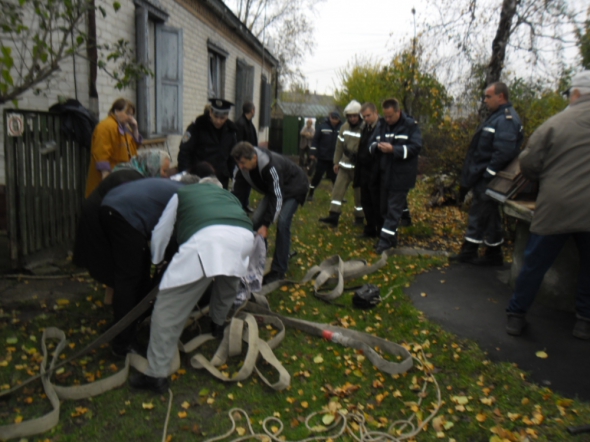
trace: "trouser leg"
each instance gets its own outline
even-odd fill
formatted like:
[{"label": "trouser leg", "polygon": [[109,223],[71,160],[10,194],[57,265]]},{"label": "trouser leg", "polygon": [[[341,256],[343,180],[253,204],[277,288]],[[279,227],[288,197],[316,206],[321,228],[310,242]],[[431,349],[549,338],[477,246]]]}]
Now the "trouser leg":
[{"label": "trouser leg", "polygon": [[326,172],[332,168],[332,161],[318,159],[316,163],[316,167],[314,175],[311,181],[310,189],[313,190],[319,185],[323,176]]},{"label": "trouser leg", "polygon": [[347,189],[351,181],[349,171],[344,169],[340,169],[337,175],[335,183],[332,192],[332,198],[330,208],[330,212],[341,213],[342,207],[342,203]]},{"label": "trouser leg", "polygon": [[277,221],[277,229],[275,249],[271,270],[275,271],[283,275],[288,271],[288,263],[291,241],[291,226],[293,217],[298,207],[297,201],[293,198],[285,200]]},{"label": "trouser leg", "polygon": [[168,376],[171,362],[177,349],[177,344],[187,320],[195,306],[213,279],[205,277],[197,281],[181,286],[163,290],[158,293],[151,319],[150,339],[147,353],[149,366],[145,375],[159,378]]},{"label": "trouser leg", "polygon": [[469,212],[468,225],[465,240],[477,244],[482,244],[485,239],[485,244],[493,247],[501,245],[503,241],[502,219],[499,204],[485,193],[489,180],[481,179],[475,186],[473,190],[473,198]]},{"label": "trouser leg", "polygon": [[[127,222],[118,212],[104,205],[100,210],[100,219],[112,251],[112,260],[114,267],[113,304],[114,321],[117,322],[136,306],[147,294],[150,288],[150,267],[151,263],[150,252],[147,239]],[[115,345],[123,347],[129,345],[134,337],[136,325],[132,324],[120,333],[113,341]]]},{"label": "trouser leg", "polygon": [[590,232],[578,232],[573,234],[574,239],[580,255],[579,264],[578,291],[576,299],[576,310],[579,315],[585,318],[590,318],[590,236]]},{"label": "trouser leg", "polygon": [[366,220],[365,233],[369,235],[375,234],[377,231],[377,223],[374,204],[374,199],[370,185],[371,169],[362,166],[362,170],[356,172],[361,174],[359,179],[360,183],[360,187],[361,203],[365,219]]},{"label": "trouser leg", "polygon": [[509,312],[521,314],[526,314],[530,308],[539,290],[545,274],[549,269],[563,247],[569,236],[568,234],[542,236],[531,233],[524,254],[524,262],[521,270],[517,278],[514,291],[507,310]]},{"label": "trouser leg", "polygon": [[212,284],[212,293],[211,295],[209,315],[212,321],[217,325],[223,325],[238,293],[240,278],[233,276],[217,275]]},{"label": "trouser leg", "polygon": [[361,198],[361,191],[360,187],[355,187],[353,188],[354,196],[354,205],[355,203],[354,213],[355,219],[358,220],[360,219],[362,224],[362,220],[364,217],[364,213]]},{"label": "trouser leg", "polygon": [[384,246],[395,247],[397,244],[397,230],[407,195],[407,191],[384,191],[384,201],[385,210],[383,210],[384,218],[383,227],[381,227],[379,244]]}]

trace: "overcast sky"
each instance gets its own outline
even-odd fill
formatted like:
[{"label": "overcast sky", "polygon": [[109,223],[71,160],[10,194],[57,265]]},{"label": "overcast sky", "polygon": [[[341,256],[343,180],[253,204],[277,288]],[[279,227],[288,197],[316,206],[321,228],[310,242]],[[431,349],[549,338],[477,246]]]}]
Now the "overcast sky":
[{"label": "overcast sky", "polygon": [[407,44],[413,36],[414,30],[413,16],[411,11],[414,6],[417,10],[416,21],[420,24],[420,16],[424,16],[422,8],[423,0],[396,1],[392,0],[327,0],[319,4],[315,18],[315,33],[316,47],[313,55],[307,57],[302,67],[310,91],[325,94],[332,94],[335,88],[341,86],[338,72],[354,60],[355,56],[388,62],[395,51],[395,45]]}]

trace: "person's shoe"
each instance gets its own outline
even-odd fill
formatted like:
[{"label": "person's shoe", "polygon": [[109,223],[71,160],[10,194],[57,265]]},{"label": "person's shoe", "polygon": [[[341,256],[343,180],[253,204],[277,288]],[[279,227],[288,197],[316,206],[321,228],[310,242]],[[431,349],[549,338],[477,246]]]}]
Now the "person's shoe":
[{"label": "person's shoe", "polygon": [[483,256],[478,258],[473,261],[473,264],[480,266],[503,266],[503,257],[502,253],[501,246],[496,246],[492,247],[488,245]]},{"label": "person's shoe", "polygon": [[284,274],[274,270],[271,270],[268,274],[264,276],[263,281],[263,285],[266,285],[271,283],[277,281],[283,280],[285,276]]},{"label": "person's shoe", "polygon": [[314,190],[309,190],[309,192],[307,196],[307,200],[308,202],[312,202],[314,198]]},{"label": "person's shoe", "polygon": [[520,314],[511,312],[507,312],[507,318],[506,331],[509,335],[516,336],[520,336],[526,327],[527,323],[524,314]]},{"label": "person's shoe", "polygon": [[375,248],[375,252],[379,255],[386,251],[389,252],[397,246],[397,236],[396,234],[393,241],[385,241],[382,239],[378,242]]},{"label": "person's shoe", "polygon": [[459,253],[449,257],[449,261],[453,262],[474,263],[478,258],[478,252],[479,244],[470,242],[466,240],[462,245],[461,249]]},{"label": "person's shoe", "polygon": [[127,344],[122,345],[117,343],[112,343],[111,348],[112,353],[115,357],[120,358],[125,358],[129,354],[136,354],[141,356],[145,358],[147,357],[147,349],[136,341],[131,342],[133,343]]},{"label": "person's shoe", "polygon": [[573,331],[573,336],[580,339],[586,340],[590,340],[590,318],[585,318],[579,315],[576,315],[577,319]]},{"label": "person's shoe", "polygon": [[355,221],[354,224],[358,226],[364,226],[364,217],[355,217]]},{"label": "person's shoe", "polygon": [[334,226],[332,227],[337,227],[339,222],[340,213],[334,212],[329,212],[329,216],[324,218],[320,218],[319,221]]},{"label": "person's shoe", "polygon": [[168,391],[170,383],[167,377],[161,378],[157,378],[148,376],[142,373],[138,373],[129,378],[129,383],[132,388],[151,391],[158,394],[164,394]]},{"label": "person's shoe", "polygon": [[360,235],[357,235],[357,238],[362,239],[372,239],[377,237],[378,236],[376,232],[372,232],[362,231],[364,232]]},{"label": "person's shoe", "polygon": [[224,336],[225,324],[221,325],[218,325],[212,321],[210,322],[211,330],[211,334],[212,334],[214,338],[221,340]]}]

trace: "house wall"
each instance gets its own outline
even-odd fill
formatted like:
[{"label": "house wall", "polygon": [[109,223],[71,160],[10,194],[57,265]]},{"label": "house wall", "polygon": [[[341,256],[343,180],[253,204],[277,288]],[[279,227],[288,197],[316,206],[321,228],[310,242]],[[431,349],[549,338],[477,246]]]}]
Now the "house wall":
[{"label": "house wall", "polygon": [[[260,103],[260,79],[263,72],[270,81],[271,75],[271,65],[262,66],[262,58],[236,34],[207,8],[201,0],[160,0],[160,4],[170,14],[166,25],[183,29],[184,60],[183,65],[184,82],[183,87],[183,127],[186,128],[202,111],[207,101],[208,79],[208,57],[207,38],[212,40],[229,52],[225,65],[225,91],[224,98],[233,101],[235,97],[235,81],[237,57],[242,58],[255,67],[254,94],[254,102],[258,110]],[[74,65],[70,59],[61,64],[61,70],[52,77],[49,83],[38,85],[43,91],[37,96],[30,90],[21,96],[18,107],[22,109],[46,111],[49,107],[57,102],[59,96],[74,97]],[[107,41],[114,42],[120,39],[126,39],[135,47],[135,5],[131,0],[122,2],[120,10],[116,13],[107,7],[107,17],[103,18],[101,13],[96,13],[97,40],[101,43]],[[120,97],[136,102],[136,88],[117,90],[113,79],[99,69],[97,76],[97,82],[99,119],[105,118],[113,101]],[[75,83],[78,89],[78,99],[85,107],[90,107],[89,90],[89,67],[87,61],[77,56]],[[5,185],[4,146],[4,122],[0,126],[0,185]],[[175,163],[182,135],[168,135],[168,143]],[[268,141],[268,127],[259,133],[260,142]],[[252,121],[258,129],[258,115]],[[4,109],[14,106],[0,106],[0,115]],[[236,119],[235,112],[231,111],[230,118]],[[241,110],[237,110],[237,116],[241,116]]]}]

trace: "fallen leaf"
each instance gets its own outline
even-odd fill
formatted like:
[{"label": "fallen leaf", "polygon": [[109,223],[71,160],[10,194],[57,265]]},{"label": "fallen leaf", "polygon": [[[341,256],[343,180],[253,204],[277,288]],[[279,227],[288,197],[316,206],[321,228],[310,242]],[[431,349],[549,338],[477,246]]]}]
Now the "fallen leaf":
[{"label": "fallen leaf", "polygon": [[67,299],[58,299],[56,302],[57,304],[61,306],[67,305],[71,302]]},{"label": "fallen leaf", "polygon": [[538,351],[534,354],[539,358],[544,359],[548,358],[548,354],[544,351]]},{"label": "fallen leaf", "polygon": [[486,414],[480,413],[476,415],[476,420],[479,422],[484,422],[487,418]]},{"label": "fallen leaf", "polygon": [[186,401],[184,401],[181,405],[182,408],[186,410],[187,409],[190,407],[190,403]]},{"label": "fallen leaf", "polygon": [[332,414],[326,413],[328,414],[324,414],[322,418],[322,421],[324,425],[329,425],[333,423],[335,419],[334,415]]},{"label": "fallen leaf", "polygon": [[180,411],[182,412],[178,412],[178,417],[181,419],[185,419],[187,416],[187,412],[185,411]]},{"label": "fallen leaf", "polygon": [[243,427],[238,427],[236,428],[236,432],[237,432],[239,436],[243,436],[246,432],[246,429]]},{"label": "fallen leaf", "polygon": [[322,356],[320,355],[318,355],[313,359],[314,363],[319,364],[323,363],[323,361],[324,361]]},{"label": "fallen leaf", "polygon": [[142,408],[145,409],[150,410],[154,408],[154,404],[150,402],[151,403],[142,403]]},{"label": "fallen leaf", "polygon": [[14,337],[10,337],[6,338],[6,343],[12,345],[17,343],[18,342],[18,338],[13,336]]}]

